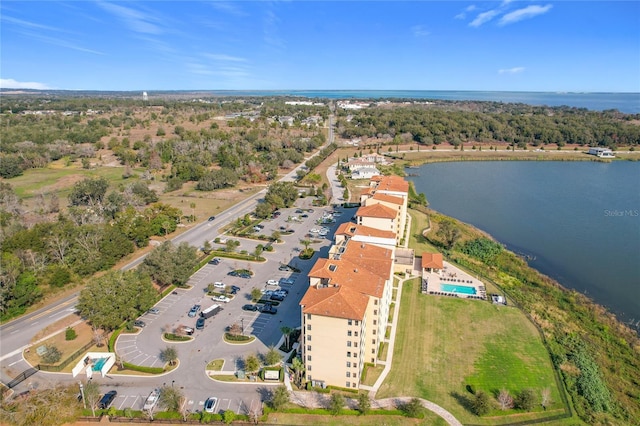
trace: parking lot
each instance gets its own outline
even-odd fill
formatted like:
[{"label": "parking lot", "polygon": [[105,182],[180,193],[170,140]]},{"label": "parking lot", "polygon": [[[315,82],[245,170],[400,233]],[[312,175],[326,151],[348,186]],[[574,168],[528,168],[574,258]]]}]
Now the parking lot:
[{"label": "parking lot", "polygon": [[[177,294],[169,294],[156,304],[157,314],[147,313],[139,318],[146,324],[137,334],[121,334],[116,344],[117,353],[127,362],[145,366],[160,367],[164,365],[159,353],[168,346],[177,348],[180,364],[176,373],[170,373],[169,377],[178,378],[170,381],[184,390],[191,411],[201,410],[205,400],[211,396],[219,397],[218,410],[231,409],[237,412],[247,412],[239,409],[254,402],[259,404],[260,398],[253,385],[233,386],[212,381],[205,374],[206,364],[215,359],[224,359],[224,371],[236,371],[240,360],[249,354],[264,353],[282,339],[282,326],[295,328],[300,326],[299,302],[306,291],[308,272],[318,256],[306,261],[297,257],[302,247],[300,241],[315,228],[319,231],[310,234],[320,242],[310,245],[324,257],[330,245],[333,233],[340,222],[346,221],[353,215],[349,211],[336,218],[337,223],[317,224],[330,209],[313,207],[311,212],[300,206],[290,209],[283,209],[279,218],[262,221],[261,234],[269,235],[282,227],[293,230],[293,234],[281,236],[282,243],[274,244],[274,252],[262,252],[268,262],[261,263],[222,258],[218,265],[206,264],[188,280],[188,288],[176,290]],[[161,339],[164,332],[172,332],[179,326],[195,327],[200,314],[189,318],[189,310],[196,304],[201,305],[201,311],[214,304],[220,304],[223,310],[205,321],[204,329],[194,331],[191,342],[171,342]],[[279,302],[276,315],[242,310],[243,305],[252,303],[250,294],[253,287],[264,290],[287,289],[288,296]],[[208,285],[217,282],[240,288],[228,303],[215,302],[207,294]],[[233,345],[224,342],[223,337],[225,329],[235,323],[242,327],[244,334],[251,334],[257,338],[251,344]],[[113,405],[117,407],[141,407],[151,389],[147,388],[136,393],[118,395]],[[237,250],[253,251],[256,245],[264,242],[242,238],[230,237],[241,242]],[[254,273],[249,279],[227,275],[231,270],[248,269]],[[300,272],[278,269],[284,264],[298,268]],[[292,222],[290,218],[304,215],[308,216]],[[319,235],[322,227],[327,227],[326,235]],[[267,285],[268,280],[276,280],[278,285]],[[299,208],[305,209],[303,214],[294,212]]]}]

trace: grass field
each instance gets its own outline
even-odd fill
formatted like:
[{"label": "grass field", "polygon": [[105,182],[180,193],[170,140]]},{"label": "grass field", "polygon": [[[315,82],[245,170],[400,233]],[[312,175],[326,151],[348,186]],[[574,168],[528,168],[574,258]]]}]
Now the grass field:
[{"label": "grass field", "polygon": [[353,425],[372,426],[405,426],[409,425],[440,426],[445,426],[447,423],[441,418],[435,414],[425,410],[425,416],[421,419],[410,418],[397,415],[382,415],[370,414],[363,416],[356,415],[342,416],[307,414],[273,413],[268,415],[267,424],[300,425],[333,426]]},{"label": "grass field", "polygon": [[530,414],[517,413],[517,421],[545,417],[562,413],[559,392],[555,384],[551,362],[536,329],[519,310],[510,307],[498,306],[483,302],[460,299],[429,296],[418,294],[419,280],[412,280],[404,283],[394,354],[392,370],[376,395],[377,399],[398,396],[419,396],[443,406],[464,423],[485,424],[504,424],[516,421],[510,413],[493,410],[487,418],[478,418],[466,408],[469,395],[466,385],[474,385],[476,390],[482,390],[492,395],[504,387],[513,394],[524,388],[533,388],[538,396],[542,389],[547,387],[551,389],[553,404],[544,412],[540,410]]},{"label": "grass field", "polygon": [[422,234],[423,231],[428,228],[429,224],[427,216],[425,214],[409,209],[408,212],[410,214],[412,222],[410,235],[409,246],[415,250],[417,256],[420,256],[423,252],[432,253],[439,253],[438,249],[428,242],[426,238]]}]

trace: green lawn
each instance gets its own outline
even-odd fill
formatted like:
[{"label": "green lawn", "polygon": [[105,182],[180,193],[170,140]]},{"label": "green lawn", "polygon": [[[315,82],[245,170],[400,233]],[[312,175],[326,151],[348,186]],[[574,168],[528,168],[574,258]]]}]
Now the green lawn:
[{"label": "green lawn", "polygon": [[466,389],[466,385],[474,385],[476,390],[483,390],[491,395],[503,388],[513,393],[528,387],[534,389],[537,395],[546,387],[550,388],[554,404],[545,412],[517,413],[517,421],[561,414],[563,409],[553,375],[552,364],[535,328],[517,308],[495,306],[486,302],[422,295],[418,293],[419,280],[411,280],[404,284],[397,330],[392,369],[377,394],[377,398],[400,396],[418,396],[437,403],[451,412],[463,423],[486,424],[502,424],[516,421],[513,415],[495,409],[487,418],[478,418],[465,407],[467,399],[471,396]]},{"label": "green lawn", "polygon": [[410,234],[409,247],[415,249],[416,256],[421,256],[422,252],[433,253],[439,253],[438,249],[429,243],[426,238],[422,235],[422,231],[426,229],[429,225],[428,219],[425,214],[409,209],[408,212],[412,220],[412,224]]}]

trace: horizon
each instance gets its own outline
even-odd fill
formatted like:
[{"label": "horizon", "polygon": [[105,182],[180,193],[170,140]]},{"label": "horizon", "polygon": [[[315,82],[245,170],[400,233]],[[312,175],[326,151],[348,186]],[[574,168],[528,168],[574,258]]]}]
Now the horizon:
[{"label": "horizon", "polygon": [[[0,4],[0,46],[2,50],[0,87],[16,89],[119,91],[153,90],[218,91],[368,91],[375,90],[576,93],[640,93],[640,29],[637,25],[640,2],[617,1],[611,2],[532,1],[460,2],[425,1],[413,2],[369,1],[325,2],[301,1],[279,2],[251,1],[141,1],[111,2],[105,1],[63,2],[6,0]],[[392,89],[399,82],[414,89]],[[304,89],[329,85],[336,89]]]}]

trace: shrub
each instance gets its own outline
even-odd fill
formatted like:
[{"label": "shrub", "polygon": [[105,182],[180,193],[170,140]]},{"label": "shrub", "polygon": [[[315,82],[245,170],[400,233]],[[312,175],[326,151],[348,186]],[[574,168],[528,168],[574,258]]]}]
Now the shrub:
[{"label": "shrub", "polygon": [[328,405],[328,410],[334,415],[339,415],[345,403],[345,400],[342,394],[338,393],[332,393]]},{"label": "shrub", "polygon": [[288,391],[287,391],[286,387],[282,386],[278,386],[273,393],[270,403],[271,407],[275,410],[279,410],[283,408],[289,401],[290,396]]},{"label": "shrub", "polygon": [[398,407],[406,416],[416,418],[420,417],[422,413],[423,409],[422,402],[417,398],[412,398],[410,401]]},{"label": "shrub", "polygon": [[69,327],[65,330],[65,340],[69,341],[77,338],[77,334],[73,328]]},{"label": "shrub", "polygon": [[47,364],[54,364],[58,362],[61,358],[62,356],[62,352],[54,345],[46,345],[46,349],[47,349],[45,353],[42,357],[43,362]]},{"label": "shrub", "polygon": [[535,404],[536,398],[534,391],[531,389],[523,389],[518,395],[515,401],[515,406],[520,409],[527,411],[531,410]]},{"label": "shrub", "polygon": [[477,391],[475,394],[475,398],[472,401],[472,407],[473,411],[476,415],[481,416],[488,414],[491,408],[489,396],[485,392],[481,391]]}]

